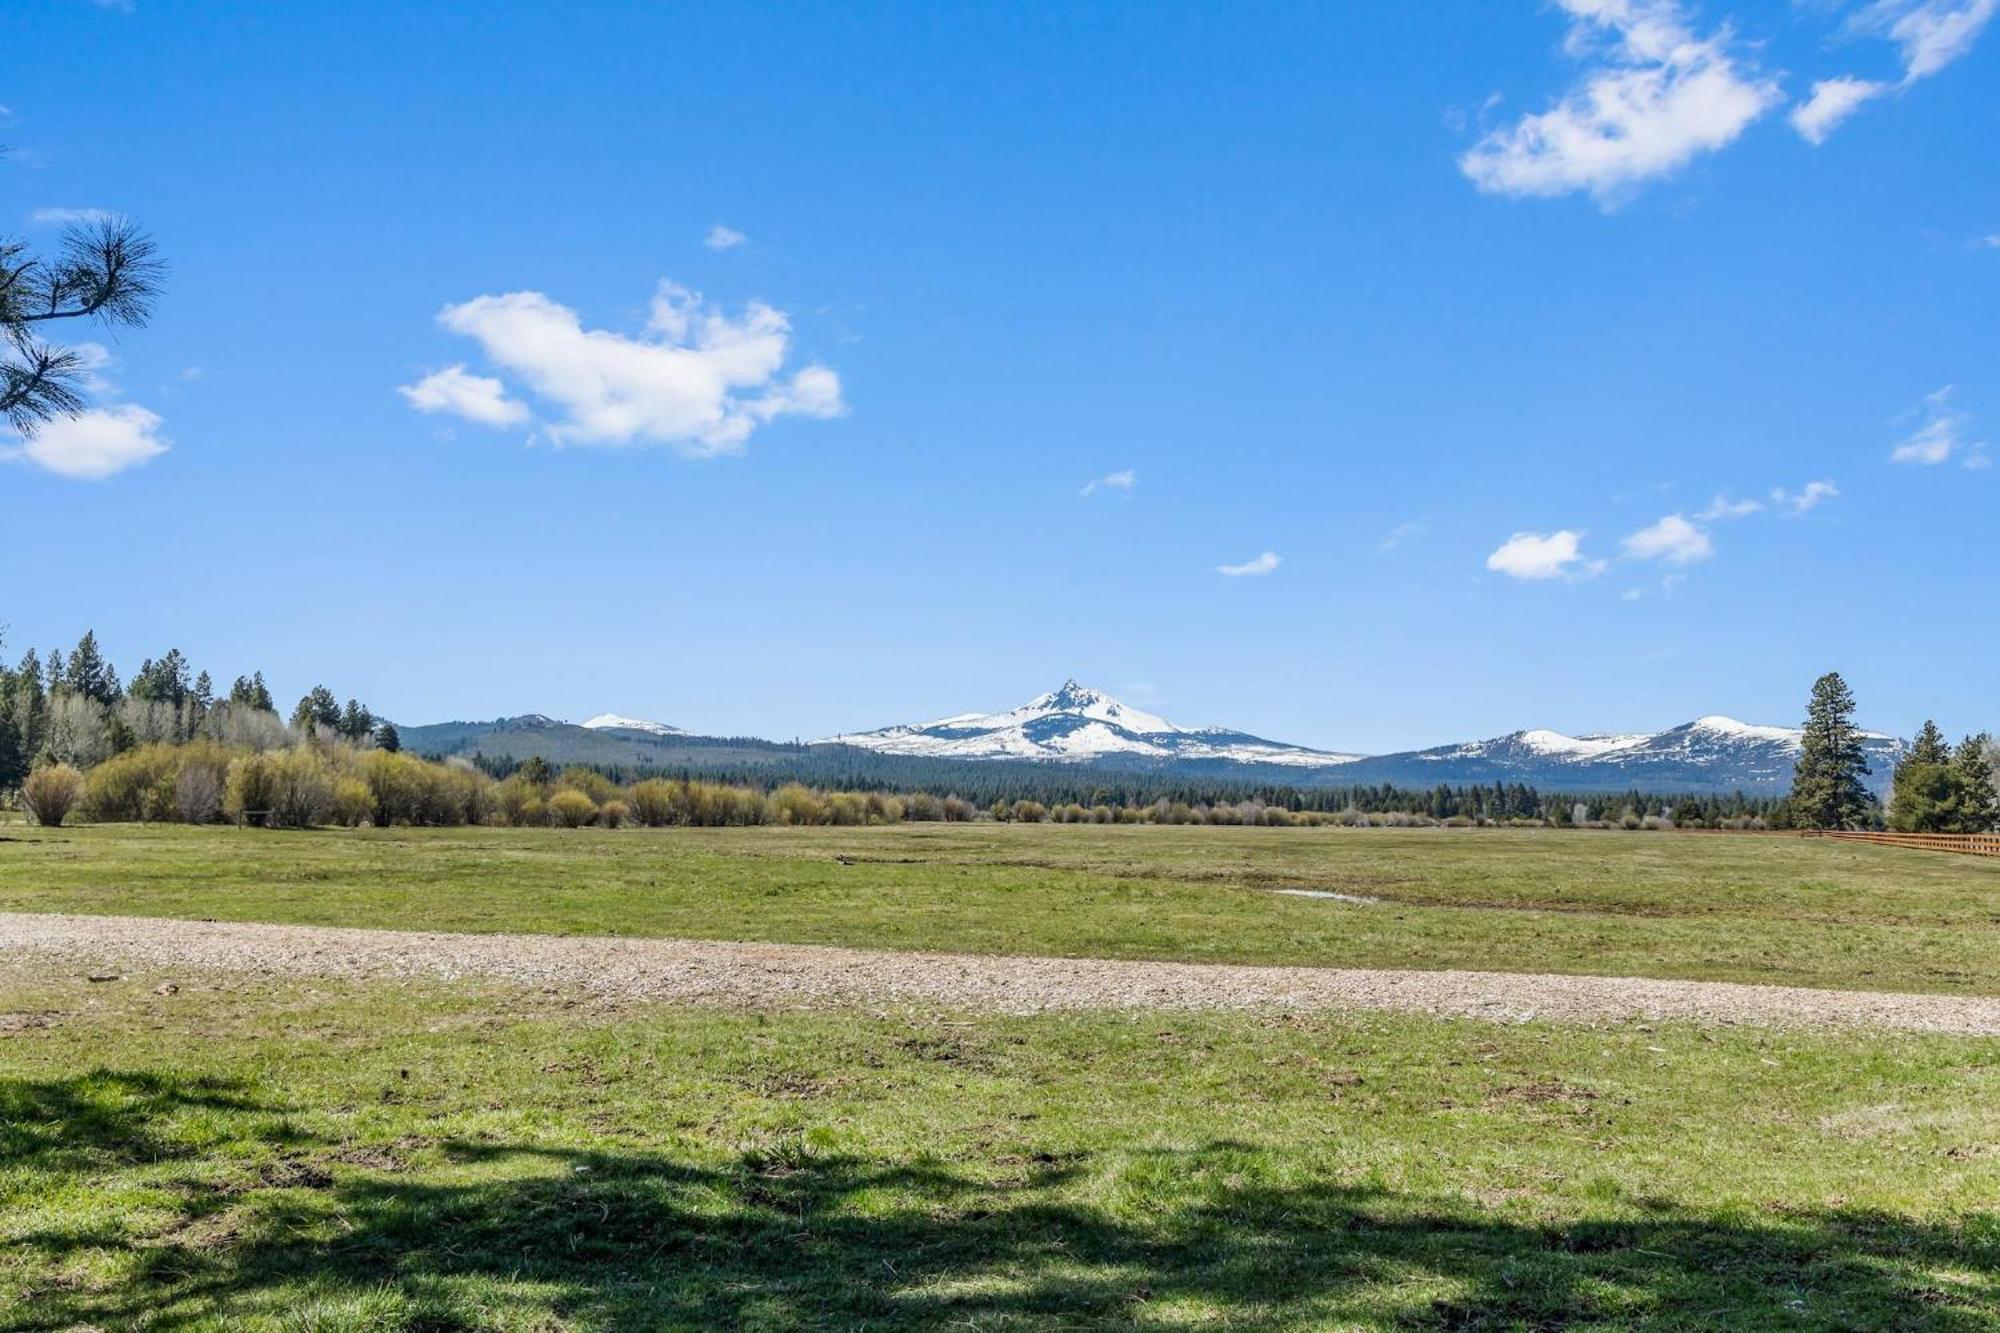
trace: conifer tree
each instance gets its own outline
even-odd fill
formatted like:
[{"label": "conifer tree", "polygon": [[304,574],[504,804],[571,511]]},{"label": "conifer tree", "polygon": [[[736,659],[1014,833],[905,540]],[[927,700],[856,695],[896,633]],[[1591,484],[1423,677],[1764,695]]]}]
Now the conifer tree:
[{"label": "conifer tree", "polygon": [[1951,762],[1951,750],[1942,733],[1933,721],[1927,719],[1913,741],[1903,762],[1943,765]]},{"label": "conifer tree", "polygon": [[316,685],[300,700],[291,717],[291,726],[309,734],[339,732],[341,720],[341,708],[332,692],[323,685]]},{"label": "conifer tree", "polygon": [[1989,758],[1992,737],[1985,733],[1968,736],[1962,741],[1953,758],[1953,765],[1961,785],[1960,804],[1961,814],[1960,831],[1970,833],[1987,832],[2000,826],[2000,792],[1996,792],[1996,776]]},{"label": "conifer tree", "polygon": [[370,711],[355,699],[349,698],[341,714],[338,725],[340,733],[351,740],[358,741],[373,732],[375,719]]},{"label": "conifer tree", "polygon": [[86,631],[69,658],[63,674],[63,684],[74,693],[106,705],[115,703],[120,693],[117,675],[100,651],[92,631]]},{"label": "conifer tree", "polygon": [[53,418],[78,415],[86,405],[82,392],[90,382],[90,364],[77,348],[43,340],[39,331],[56,321],[94,320],[107,325],[142,326],[150,314],[162,272],[153,241],[126,218],[101,218],[89,224],[69,227],[61,236],[57,253],[34,255],[23,240],[0,235],[0,355],[0,420],[25,437]]},{"label": "conifer tree", "polygon": [[266,712],[275,712],[274,702],[261,674],[257,672],[251,677],[238,677],[232,685],[229,700],[231,704]]},{"label": "conifer tree", "polygon": [[1800,755],[1795,770],[1791,799],[1795,817],[1807,827],[1837,829],[1857,825],[1865,816],[1871,801],[1861,779],[1870,772],[1852,718],[1855,702],[1850,689],[1836,671],[1819,677],[1812,689]]}]

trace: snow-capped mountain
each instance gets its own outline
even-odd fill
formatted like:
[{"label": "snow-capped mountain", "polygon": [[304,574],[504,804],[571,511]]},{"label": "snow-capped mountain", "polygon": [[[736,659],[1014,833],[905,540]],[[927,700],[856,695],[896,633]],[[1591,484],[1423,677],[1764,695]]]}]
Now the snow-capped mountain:
[{"label": "snow-capped mountain", "polygon": [[851,745],[889,754],[970,760],[1032,760],[1077,763],[1162,763],[1199,761],[1323,768],[1354,762],[1359,757],[1273,741],[1225,728],[1183,728],[1071,680],[1015,709],[991,714],[965,713],[933,721],[828,737],[822,743]]},{"label": "snow-capped mountain", "polygon": [[657,736],[676,736],[688,734],[682,729],[658,722],[634,718],[611,713],[602,713],[580,723],[582,727],[593,730],[622,731],[635,731]]},{"label": "snow-capped mountain", "polygon": [[[1711,715],[1655,733],[1567,735],[1547,730],[1524,730],[1495,738],[1376,757],[1358,766],[1354,776],[1402,783],[1515,781],[1548,788],[1608,790],[1629,787],[1656,790],[1766,791],[1788,787],[1804,735],[1798,728],[1749,724],[1725,716]],[[1885,788],[1904,743],[1883,733],[1861,732],[1863,748],[1871,766],[1870,785]]]}]

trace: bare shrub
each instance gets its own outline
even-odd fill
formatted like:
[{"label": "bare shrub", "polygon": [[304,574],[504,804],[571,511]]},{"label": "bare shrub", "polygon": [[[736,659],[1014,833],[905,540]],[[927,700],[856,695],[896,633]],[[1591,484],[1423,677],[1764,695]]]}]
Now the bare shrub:
[{"label": "bare shrub", "polygon": [[174,791],[175,818],[185,823],[198,824],[214,822],[221,815],[227,768],[226,761],[220,765],[203,759],[184,762],[175,778]]},{"label": "bare shrub", "polygon": [[66,763],[44,765],[32,771],[23,782],[20,794],[22,806],[44,827],[60,827],[84,793],[84,777],[77,769]]}]

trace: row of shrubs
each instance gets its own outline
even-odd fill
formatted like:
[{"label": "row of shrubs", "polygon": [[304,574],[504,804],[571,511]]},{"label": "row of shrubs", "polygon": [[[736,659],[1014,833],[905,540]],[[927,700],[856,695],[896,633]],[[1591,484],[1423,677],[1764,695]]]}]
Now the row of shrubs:
[{"label": "row of shrubs", "polygon": [[[1460,815],[1441,818],[1411,812],[1366,812],[1352,808],[1335,811],[1295,811],[1286,807],[1255,802],[1200,804],[1160,801],[1148,806],[1085,806],[1075,803],[1049,807],[1031,800],[995,803],[987,813],[996,820],[1031,823],[1131,824],[1376,827],[1482,827],[1540,828],[1556,826],[1556,821],[1530,818],[1495,819]],[[1677,825],[1665,816],[1642,816],[1629,808],[1617,818],[1564,825],[1602,829],[1671,830]],[[1734,830],[1764,829],[1766,825],[1762,819],[1747,817],[1720,821],[1716,827]]]},{"label": "row of shrubs", "polygon": [[[74,813],[92,821],[211,823],[229,820],[277,827],[494,825],[525,827],[642,826],[861,825],[982,819],[1029,823],[1388,827],[1544,827],[1547,820],[1493,821],[1459,815],[1444,819],[1402,812],[1300,811],[1256,802],[1197,804],[1163,801],[1141,806],[1063,804],[1052,808],[1034,800],[997,801],[983,811],[957,796],[815,790],[793,782],[771,792],[698,780],[650,778],[624,786],[593,770],[576,767],[542,777],[524,770],[499,781],[464,761],[430,762],[405,753],[320,741],[274,750],[257,750],[200,740],[139,746],[104,760],[83,773],[66,764],[43,764],[21,786],[21,805],[43,825],[58,825]],[[1596,822],[1593,828],[1672,829],[1672,821],[1627,810],[1619,820]],[[1727,820],[1728,827],[1762,828],[1762,820]]]},{"label": "row of shrubs", "polygon": [[45,764],[31,772],[21,787],[21,805],[43,825],[59,825],[73,814],[92,821],[211,823],[230,820],[276,827],[345,826],[645,826],[850,825],[972,819],[976,809],[960,798],[818,791],[791,783],[767,794],[751,788],[690,780],[646,779],[625,787],[592,770],[573,768],[545,780],[519,774],[498,781],[465,762],[431,762],[403,753],[319,742],[260,752],[196,740],[188,743],[144,745],[106,759],[84,773],[66,764]]}]

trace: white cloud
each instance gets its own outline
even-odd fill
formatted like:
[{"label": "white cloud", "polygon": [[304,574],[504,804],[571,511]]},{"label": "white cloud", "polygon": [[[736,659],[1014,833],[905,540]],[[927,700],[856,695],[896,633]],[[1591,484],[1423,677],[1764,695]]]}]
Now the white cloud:
[{"label": "white cloud", "polygon": [[0,457],[29,462],[57,475],[80,480],[100,480],[146,462],[168,450],[169,442],[159,434],[163,419],[143,407],[131,404],[89,409],[74,417],[58,417],[41,425],[34,434],[18,444],[0,450]]},{"label": "white cloud", "polygon": [[742,246],[749,240],[744,233],[721,224],[716,224],[710,228],[704,239],[704,245],[711,250],[722,251]]},{"label": "white cloud", "polygon": [[1561,530],[1548,534],[1517,532],[1487,557],[1485,568],[1521,580],[1544,580],[1595,576],[1605,568],[1601,561],[1587,560],[1581,553],[1582,533],[1574,530]]},{"label": "white cloud", "polygon": [[1217,567],[1217,572],[1228,577],[1258,576],[1267,575],[1276,570],[1282,562],[1281,557],[1275,553],[1266,551],[1253,559],[1240,564],[1226,564]]},{"label": "white cloud", "polygon": [[1790,120],[1801,135],[1815,145],[1822,143],[1832,130],[1867,101],[1891,91],[1903,90],[1943,69],[1966,54],[2000,8],[2000,0],[1873,0],[1852,20],[1852,28],[1882,36],[1898,46],[1903,70],[1900,81],[1894,84],[1843,75],[1814,83],[1811,97],[1793,111]]},{"label": "white cloud", "polygon": [[1481,190],[1516,196],[1553,196],[1585,190],[1607,207],[1648,180],[1672,173],[1702,154],[1724,148],[1782,98],[1775,80],[1761,76],[1732,52],[1732,35],[1726,26],[1703,38],[1689,27],[1677,0],[1557,0],[1572,20],[1565,48],[1573,55],[1595,54],[1597,62],[1555,106],[1486,136],[1460,159],[1460,168]]},{"label": "white cloud", "polygon": [[449,330],[476,339],[495,366],[512,374],[557,415],[546,431],[556,443],[616,445],[668,444],[693,457],[736,453],[758,427],[780,416],[837,417],[846,410],[837,373],[814,364],[781,378],[790,343],[790,323],[783,311],[755,302],[735,317],[708,305],[700,295],[665,281],[656,291],[645,331],[637,336],[584,328],[576,312],[535,291],[483,296],[444,308],[438,319]]},{"label": "white cloud", "polygon": [[109,370],[115,363],[115,356],[103,344],[87,340],[70,345],[69,350],[77,357],[80,383],[86,391],[99,396],[116,394],[115,387],[102,372]]},{"label": "white cloud", "polygon": [[1722,493],[1718,493],[1712,501],[1695,516],[1697,521],[1709,522],[1744,518],[1759,512],[1764,508],[1762,503],[1753,499],[1732,500]]},{"label": "white cloud", "polygon": [[1080,496],[1088,497],[1101,490],[1131,491],[1136,485],[1136,474],[1134,470],[1128,469],[1114,472],[1086,483],[1079,492]]},{"label": "white cloud", "polygon": [[1868,101],[1889,90],[1889,84],[1848,76],[1814,82],[1810,97],[1791,111],[1790,122],[1800,135],[1815,146],[1822,144],[1835,128]]},{"label": "white cloud", "polygon": [[113,219],[116,215],[109,211],[95,208],[72,208],[51,207],[32,210],[29,216],[31,224],[39,226],[55,226],[73,224],[94,224]]},{"label": "white cloud", "polygon": [[525,405],[508,397],[500,379],[470,374],[462,363],[429,374],[412,385],[400,386],[397,391],[417,410],[428,413],[444,412],[481,424],[497,427],[521,424],[529,418]]},{"label": "white cloud", "polygon": [[1624,538],[1621,545],[1625,555],[1635,559],[1660,559],[1672,564],[1685,565],[1710,558],[1714,553],[1713,545],[1708,535],[1680,514],[1669,514],[1655,523]]},{"label": "white cloud", "polygon": [[1900,47],[1905,68],[1904,85],[1935,74],[1967,53],[2000,8],[2000,0],[1876,0],[1856,20],[1863,29],[1882,32]]},{"label": "white cloud", "polygon": [[1837,498],[1841,493],[1833,482],[1821,480],[1809,481],[1800,491],[1793,493],[1780,488],[1770,491],[1771,503],[1790,517],[1801,516],[1827,501]]},{"label": "white cloud", "polygon": [[1986,443],[1969,440],[1966,435],[1971,423],[1970,414],[1951,408],[1950,399],[1954,387],[1947,385],[1927,396],[1916,412],[1922,423],[1893,449],[1890,455],[1892,462],[1930,466],[1941,465],[1957,456],[1963,466],[1972,470],[1982,470],[1991,464]]}]

